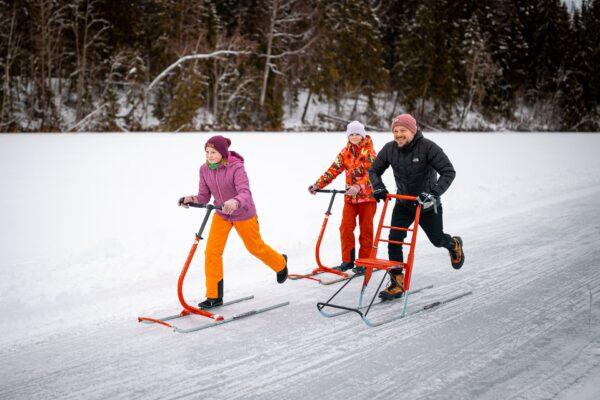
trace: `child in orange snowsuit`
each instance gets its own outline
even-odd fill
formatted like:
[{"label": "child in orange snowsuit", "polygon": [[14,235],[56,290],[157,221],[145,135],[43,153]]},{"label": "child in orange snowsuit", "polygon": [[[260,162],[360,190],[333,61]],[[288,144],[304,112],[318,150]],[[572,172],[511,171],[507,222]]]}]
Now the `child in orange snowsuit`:
[{"label": "child in orange snowsuit", "polygon": [[360,247],[358,257],[369,257],[372,248],[373,236],[373,220],[376,210],[376,201],[373,197],[373,190],[369,178],[368,171],[376,157],[371,137],[366,134],[363,124],[357,121],[353,121],[347,125],[346,134],[348,138],[348,143],[340,152],[331,166],[315,183],[308,188],[312,195],[318,189],[323,189],[341,173],[346,170],[346,188],[345,201],[340,231],[342,258],[342,263],[334,269],[344,271],[354,267],[355,253],[355,241],[354,232],[356,225],[356,218],[358,217],[360,230],[359,241]]}]

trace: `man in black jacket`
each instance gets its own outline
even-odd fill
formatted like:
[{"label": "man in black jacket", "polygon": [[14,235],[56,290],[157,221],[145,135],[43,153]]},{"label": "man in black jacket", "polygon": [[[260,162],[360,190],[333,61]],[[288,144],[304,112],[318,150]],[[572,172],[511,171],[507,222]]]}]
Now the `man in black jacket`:
[{"label": "man in black jacket", "polygon": [[[443,232],[442,206],[439,198],[449,187],[456,175],[453,165],[440,147],[432,141],[424,137],[421,131],[417,129],[416,120],[409,114],[401,114],[392,121],[392,132],[395,140],[386,144],[378,154],[369,172],[371,182],[376,200],[385,200],[388,192],[380,177],[390,165],[394,174],[398,194],[417,196],[422,209],[419,223],[434,246],[448,248],[452,266],[456,269],[460,269],[464,262],[461,237],[453,237]],[[405,200],[397,200],[393,210],[391,226],[408,228],[414,220],[416,204]],[[384,301],[402,297],[403,291],[402,283],[404,278],[401,269],[391,269],[390,274],[391,285],[379,294]],[[389,260],[403,261],[402,245],[388,243]],[[390,230],[389,240],[402,242],[406,237],[406,231]]]}]

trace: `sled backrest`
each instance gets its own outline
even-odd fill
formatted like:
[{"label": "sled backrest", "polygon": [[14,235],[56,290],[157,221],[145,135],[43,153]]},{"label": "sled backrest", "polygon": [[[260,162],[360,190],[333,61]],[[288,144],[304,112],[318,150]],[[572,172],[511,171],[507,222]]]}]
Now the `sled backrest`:
[{"label": "sled backrest", "polygon": [[[388,204],[391,199],[406,200],[416,202],[417,198],[414,196],[395,194],[388,194],[385,200],[373,245],[372,251],[370,257],[374,259],[377,258],[377,253],[380,241],[404,246],[409,246],[409,251],[408,256],[405,262],[405,282],[410,282],[410,275],[411,275],[414,258],[414,254],[421,211],[421,205],[417,203],[415,211],[414,223],[408,228],[389,225],[384,225]],[[391,230],[397,230],[411,232],[410,242],[402,242],[384,239],[381,238],[382,228],[384,228]]]}]

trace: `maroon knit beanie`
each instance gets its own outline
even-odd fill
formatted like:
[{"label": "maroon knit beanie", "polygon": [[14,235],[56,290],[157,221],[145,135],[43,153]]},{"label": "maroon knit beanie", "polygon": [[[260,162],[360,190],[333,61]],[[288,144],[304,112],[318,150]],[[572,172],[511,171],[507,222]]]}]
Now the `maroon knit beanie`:
[{"label": "maroon knit beanie", "polygon": [[205,149],[209,144],[213,146],[217,152],[219,152],[223,158],[228,159],[230,154],[229,149],[231,142],[229,138],[224,137],[220,135],[217,135],[212,137],[207,141],[205,145]]},{"label": "maroon knit beanie", "polygon": [[416,133],[417,129],[417,124],[415,119],[409,114],[401,114],[394,118],[394,119],[391,126],[392,132],[395,126],[402,126],[406,128],[414,134]]}]

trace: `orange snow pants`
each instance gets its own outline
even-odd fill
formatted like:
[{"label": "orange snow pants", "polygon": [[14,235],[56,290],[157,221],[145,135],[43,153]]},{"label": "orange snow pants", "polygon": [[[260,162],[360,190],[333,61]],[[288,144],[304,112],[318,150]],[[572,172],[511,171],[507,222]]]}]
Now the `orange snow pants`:
[{"label": "orange snow pants", "polygon": [[356,217],[358,216],[360,230],[359,241],[360,246],[359,253],[359,258],[366,258],[370,256],[373,242],[373,219],[375,215],[377,207],[376,202],[362,202],[357,204],[347,203],[344,204],[342,220],[340,228],[340,232],[342,255],[342,262],[348,262],[353,261],[355,257],[355,240],[354,231],[356,227]]},{"label": "orange snow pants", "polygon": [[249,252],[260,260],[275,272],[281,271],[285,266],[286,262],[283,256],[275,251],[262,240],[259,230],[258,217],[256,216],[246,220],[240,221],[228,221],[216,213],[213,216],[205,252],[206,298],[223,298],[223,260],[222,255],[231,229],[235,228],[242,241]]}]

